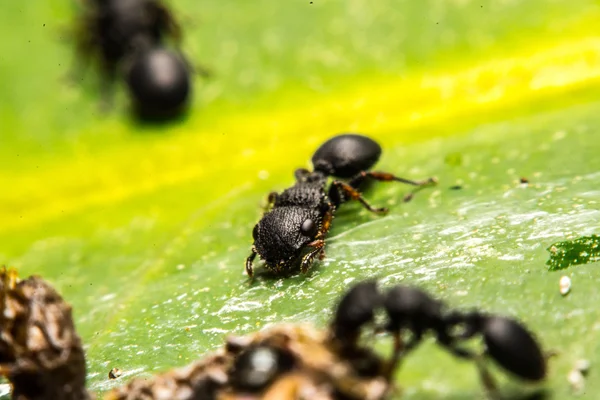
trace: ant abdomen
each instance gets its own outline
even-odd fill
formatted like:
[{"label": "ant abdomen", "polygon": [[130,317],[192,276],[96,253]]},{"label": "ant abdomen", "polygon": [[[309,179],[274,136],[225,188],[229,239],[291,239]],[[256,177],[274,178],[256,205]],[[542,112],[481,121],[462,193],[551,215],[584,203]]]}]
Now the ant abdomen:
[{"label": "ant abdomen", "polygon": [[315,170],[333,176],[341,178],[351,178],[363,171],[369,170],[378,160],[381,154],[382,150],[379,144],[366,136],[348,133],[335,136],[324,143],[317,149],[312,158],[312,162]]},{"label": "ant abdomen", "polygon": [[541,349],[534,337],[518,322],[509,318],[497,316],[491,316],[486,319],[483,328],[483,334],[486,347],[486,353],[491,357],[506,370],[525,380],[536,381],[542,380],[546,374],[546,361]]},{"label": "ant abdomen", "polygon": [[186,62],[181,55],[174,51],[159,47],[148,50],[134,58],[126,73],[126,80],[136,111],[142,115],[163,116],[175,114],[184,107],[188,100],[191,91],[190,72]]}]

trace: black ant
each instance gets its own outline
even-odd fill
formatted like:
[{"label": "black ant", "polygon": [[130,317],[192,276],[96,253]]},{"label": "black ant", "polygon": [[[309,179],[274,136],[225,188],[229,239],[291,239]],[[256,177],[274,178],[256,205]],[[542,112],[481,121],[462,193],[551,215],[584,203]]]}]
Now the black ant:
[{"label": "black ant", "polygon": [[[368,210],[375,213],[385,213],[388,209],[373,207],[364,199],[359,190],[362,184],[369,179],[380,181],[395,181],[420,187],[437,182],[434,178],[418,181],[409,180],[384,172],[368,171],[378,160],[381,154],[381,147],[373,139],[357,134],[341,134],[330,139],[321,145],[312,157],[313,171],[298,168],[295,172],[296,184],[280,193],[274,192],[269,194],[267,211],[252,231],[254,241],[252,252],[246,261],[246,271],[249,276],[253,276],[252,262],[258,254],[265,262],[266,268],[276,273],[289,272],[300,258],[300,270],[306,273],[317,254],[324,258],[325,237],[330,228],[335,211],[342,203],[352,200],[357,200]],[[328,185],[328,177],[340,178],[344,180],[335,179]],[[307,253],[302,255],[307,248]]]},{"label": "black ant", "polygon": [[171,38],[178,48],[181,40],[181,29],[171,13],[160,0],[86,0],[86,8],[77,37],[77,49],[86,61],[93,57],[99,59],[103,82],[105,101],[110,97],[112,85],[119,76],[125,80],[135,111],[143,118],[162,118],[176,115],[186,108],[191,91],[190,68],[181,51],[169,49],[163,43],[166,38]]},{"label": "black ant", "polygon": [[[328,329],[320,329],[308,324],[277,324],[241,337],[229,337],[223,346],[186,366],[168,371],[152,377],[139,377],[105,395],[106,400],[189,398],[210,400],[251,398],[272,399],[308,398],[321,399],[363,399],[382,400],[390,397],[394,390],[394,373],[398,370],[401,358],[417,345],[425,334],[432,333],[440,345],[460,357],[477,361],[486,387],[495,395],[495,390],[492,379],[484,368],[483,356],[490,357],[506,370],[525,380],[540,381],[546,377],[546,360],[538,343],[522,324],[510,318],[476,312],[464,313],[447,311],[444,304],[419,289],[398,285],[383,293],[379,291],[375,281],[365,281],[349,289],[338,304]],[[11,382],[13,399],[45,399],[88,400],[94,397],[85,387],[87,373],[83,345],[75,329],[71,307],[49,283],[36,276],[21,281],[14,270],[0,269],[0,374]],[[375,313],[379,308],[387,312],[388,322],[381,327],[393,335],[395,343],[391,357],[383,356],[361,338],[361,331],[375,320]],[[480,355],[459,346],[466,340],[477,335],[483,338],[487,350]]]},{"label": "black ant", "polygon": [[[494,360],[503,368],[521,379],[534,382],[544,380],[547,372],[546,358],[533,335],[519,322],[510,318],[475,311],[467,312],[447,311],[444,303],[431,297],[422,290],[408,286],[395,286],[383,294],[378,289],[375,281],[365,281],[354,286],[343,296],[338,306],[330,329],[333,337],[347,351],[356,348],[362,326],[374,321],[374,312],[379,308],[383,308],[389,320],[383,329],[394,336],[394,357],[387,367],[390,375],[397,367],[400,359],[419,344],[425,334],[432,333],[436,339],[437,343],[458,357],[475,361],[484,385],[493,398],[497,397],[495,384],[483,362],[486,356]],[[462,347],[461,343],[476,336],[481,336],[485,345],[484,353],[478,354]],[[403,340],[408,333],[409,340]]]}]

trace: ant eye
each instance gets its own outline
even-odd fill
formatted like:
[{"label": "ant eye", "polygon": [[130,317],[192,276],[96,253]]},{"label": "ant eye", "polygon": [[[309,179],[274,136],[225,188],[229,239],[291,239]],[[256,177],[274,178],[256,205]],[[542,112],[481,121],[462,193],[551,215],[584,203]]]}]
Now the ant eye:
[{"label": "ant eye", "polygon": [[317,231],[317,227],[313,220],[309,219],[306,219],[302,224],[300,229],[302,233],[306,236],[312,237],[316,235]]},{"label": "ant eye", "polygon": [[258,224],[254,226],[252,233],[253,239],[256,240],[258,235]]}]

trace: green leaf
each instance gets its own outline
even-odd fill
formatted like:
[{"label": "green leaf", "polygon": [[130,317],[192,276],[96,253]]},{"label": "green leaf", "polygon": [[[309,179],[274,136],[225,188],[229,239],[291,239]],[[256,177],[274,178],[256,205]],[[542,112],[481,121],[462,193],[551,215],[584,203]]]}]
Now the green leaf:
[{"label": "green leaf", "polygon": [[600,237],[596,235],[592,235],[587,237],[581,237],[574,240],[561,241],[553,244],[546,249],[550,252],[550,258],[546,263],[549,267],[549,271],[554,271],[567,268],[572,265],[586,264],[593,262],[600,261]]},{"label": "green leaf", "polygon": [[[129,120],[123,95],[110,115],[99,113],[98,90],[92,75],[79,86],[67,86],[62,79],[71,64],[71,45],[61,38],[61,28],[69,24],[74,12],[63,2],[6,2],[0,15],[0,29],[6,39],[0,46],[0,260],[21,270],[21,274],[41,274],[55,284],[73,306],[78,329],[87,347],[90,388],[101,393],[135,375],[146,375],[187,363],[221,344],[226,334],[244,334],[276,322],[309,321],[324,327],[337,298],[353,281],[378,276],[384,285],[417,284],[459,309],[477,308],[521,318],[557,356],[550,359],[549,390],[560,400],[574,396],[565,377],[578,359],[590,359],[593,368],[600,363],[598,269],[587,265],[568,271],[573,289],[567,298],[559,295],[559,275],[546,270],[546,250],[552,243],[598,233],[600,54],[597,27],[600,10],[593,0],[467,1],[360,0],[270,1],[210,1],[174,0],[177,13],[189,16],[184,50],[216,72],[212,80],[195,79],[195,97],[189,117],[172,125],[144,126]],[[362,131],[379,141],[385,150],[377,169],[416,179],[437,175],[439,186],[420,191],[410,203],[400,201],[410,188],[395,184],[377,184],[364,194],[372,204],[390,207],[388,216],[371,215],[356,204],[345,204],[336,216],[327,244],[327,257],[307,274],[278,280],[262,276],[250,285],[242,269],[251,244],[251,231],[267,193],[293,184],[293,169],[306,166],[314,148],[338,131]],[[473,365],[455,359],[429,342],[406,360],[397,378],[406,399],[475,398],[483,392]],[[519,383],[494,370],[508,393],[521,392]],[[600,390],[600,381],[591,377],[581,398],[593,398]],[[125,371],[121,378],[110,382],[106,376],[113,366]]]}]

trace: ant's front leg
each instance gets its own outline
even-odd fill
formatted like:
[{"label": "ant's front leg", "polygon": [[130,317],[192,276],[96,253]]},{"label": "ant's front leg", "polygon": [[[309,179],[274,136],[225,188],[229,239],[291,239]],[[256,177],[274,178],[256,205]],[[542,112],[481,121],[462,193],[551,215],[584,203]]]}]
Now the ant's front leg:
[{"label": "ant's front leg", "polygon": [[325,245],[325,241],[321,239],[317,239],[307,245],[309,247],[314,248],[310,252],[303,256],[300,267],[303,274],[307,273],[314,259],[318,254],[322,252]]},{"label": "ant's front leg", "polygon": [[[324,242],[326,235],[330,229],[333,218],[333,214],[334,208],[331,203],[327,202],[324,207],[323,215],[321,223],[319,227],[319,230],[315,238],[315,239],[319,239]],[[324,248],[324,243],[322,248],[319,254],[319,260],[323,260],[326,256]]]},{"label": "ant's front leg", "polygon": [[324,239],[330,228],[333,218],[334,207],[330,202],[326,202],[323,207],[322,211],[323,215],[320,226],[319,225],[319,230],[315,238],[318,239]]},{"label": "ant's front leg", "polygon": [[246,260],[245,266],[246,272],[251,279],[253,278],[253,269],[252,265],[255,258],[256,258],[257,254],[256,250],[253,247],[251,253]]},{"label": "ant's front leg", "polygon": [[350,199],[359,201],[366,209],[372,212],[380,214],[385,213],[389,210],[384,207],[380,208],[371,206],[363,197],[359,191],[351,185],[341,181],[336,181],[332,182],[333,187],[340,191],[345,196],[349,197]]},{"label": "ant's front leg", "polygon": [[423,335],[423,330],[415,330],[412,334],[408,341],[404,341],[403,339],[401,330],[391,332],[394,340],[392,357],[388,363],[386,373],[387,380],[391,380],[393,374],[397,369],[401,359],[417,346],[421,342]]}]

